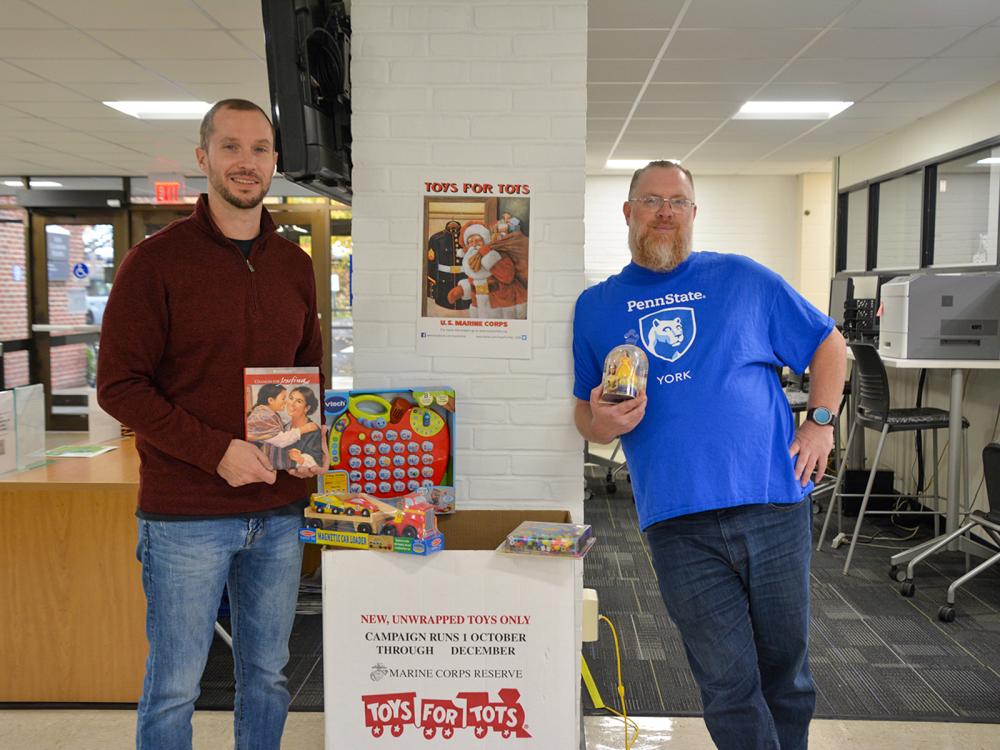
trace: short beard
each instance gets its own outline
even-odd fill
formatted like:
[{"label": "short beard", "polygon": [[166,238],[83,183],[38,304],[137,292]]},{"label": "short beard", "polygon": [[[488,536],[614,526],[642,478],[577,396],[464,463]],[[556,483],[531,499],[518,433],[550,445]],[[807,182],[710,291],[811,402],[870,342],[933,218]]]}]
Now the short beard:
[{"label": "short beard", "polygon": [[222,198],[227,202],[233,206],[240,209],[251,209],[257,207],[265,198],[270,186],[270,182],[265,183],[261,181],[261,190],[259,194],[245,199],[237,196],[230,191],[225,182],[225,177],[220,178],[218,175],[213,174],[210,179],[212,185]]},{"label": "short beard", "polygon": [[645,231],[637,224],[629,226],[629,245],[633,260],[641,267],[658,272],[669,272],[679,265],[691,254],[691,229],[678,227],[673,237],[658,237],[650,230]]}]

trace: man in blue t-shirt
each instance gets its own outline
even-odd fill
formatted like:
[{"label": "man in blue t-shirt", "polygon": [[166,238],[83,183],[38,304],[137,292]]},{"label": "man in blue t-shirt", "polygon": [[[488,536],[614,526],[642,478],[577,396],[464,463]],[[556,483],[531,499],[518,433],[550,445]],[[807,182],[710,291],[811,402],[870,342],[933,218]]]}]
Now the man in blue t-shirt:
[{"label": "man in blue t-shirt", "polygon": [[[833,421],[841,397],[846,367],[845,343],[831,321],[774,273],[743,256],[690,251],[696,209],[692,174],[674,162],[656,161],[635,172],[624,209],[633,261],[618,274],[579,295],[574,317],[575,422],[583,438],[604,444],[620,436],[629,467],[640,524],[646,535],[664,602],[683,639],[691,669],[701,689],[706,724],[717,746],[724,750],[805,750],[816,697],[808,664],[809,578],[812,479],[823,474],[833,442]],[[615,404],[600,401],[604,356],[623,342],[641,347],[649,360],[647,388],[638,398]],[[811,372],[808,418],[796,428],[776,372],[779,367]]]}]

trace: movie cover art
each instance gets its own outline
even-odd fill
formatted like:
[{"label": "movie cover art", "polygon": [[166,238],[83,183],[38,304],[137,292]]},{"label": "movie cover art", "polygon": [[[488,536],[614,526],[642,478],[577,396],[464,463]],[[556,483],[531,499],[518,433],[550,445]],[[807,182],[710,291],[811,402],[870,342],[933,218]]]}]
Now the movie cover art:
[{"label": "movie cover art", "polygon": [[244,368],[246,439],[264,452],[276,471],[321,466],[323,459],[323,440],[321,426],[320,376],[318,368]]}]

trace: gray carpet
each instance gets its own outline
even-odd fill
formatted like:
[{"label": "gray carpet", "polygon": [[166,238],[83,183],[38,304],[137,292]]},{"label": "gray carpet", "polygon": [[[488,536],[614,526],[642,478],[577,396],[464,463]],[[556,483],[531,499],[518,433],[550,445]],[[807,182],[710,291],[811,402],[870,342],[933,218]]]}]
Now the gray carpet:
[{"label": "gray carpet", "polygon": [[[945,555],[919,569],[916,594],[911,600],[898,595],[898,585],[888,577],[888,550],[859,545],[849,578],[840,575],[846,548],[814,554],[812,569],[813,610],[811,663],[818,691],[818,718],[1000,722],[1000,573],[988,572],[958,592],[956,622],[944,625],[936,617],[949,582],[964,570],[963,555]],[[598,590],[601,612],[614,621],[621,643],[628,710],[630,715],[699,715],[701,700],[690,674],[678,633],[665,614],[625,480],[619,481],[617,494],[607,495],[602,474],[587,481],[593,495],[585,504],[585,521],[593,525],[598,541],[585,561],[585,585]],[[297,617],[291,641],[291,660],[287,669],[293,711],[321,711],[323,706],[321,616],[303,615]],[[226,646],[216,638],[203,679],[199,709],[231,709],[233,697],[232,657]],[[584,654],[604,701],[616,706],[615,656],[609,630],[602,624],[599,642],[584,645]],[[589,697],[584,693],[584,711],[593,714]]]},{"label": "gray carpet", "polygon": [[[811,664],[817,688],[817,718],[1000,722],[1000,574],[989,571],[958,591],[955,621],[947,625],[936,618],[949,582],[964,571],[964,554],[948,554],[918,568],[914,598],[900,597],[897,584],[889,576],[889,550],[858,544],[849,577],[840,574],[847,548],[813,554],[812,572]],[[593,495],[585,505],[585,520],[593,526],[598,542],[586,559],[584,585],[598,590],[601,612],[614,622],[624,651],[623,676],[630,715],[698,715],[702,708],[699,694],[689,672],[677,630],[667,618],[637,521],[627,482],[619,481],[617,494],[607,495],[602,475],[588,482]],[[610,634],[603,622],[600,641],[584,645],[584,654],[605,703],[616,698],[615,658]],[[886,538],[876,543],[892,545],[891,534],[902,532],[882,524],[865,527],[870,534],[881,527]],[[915,540],[895,544],[903,548],[915,544]],[[585,711],[592,705],[585,694]]]}]

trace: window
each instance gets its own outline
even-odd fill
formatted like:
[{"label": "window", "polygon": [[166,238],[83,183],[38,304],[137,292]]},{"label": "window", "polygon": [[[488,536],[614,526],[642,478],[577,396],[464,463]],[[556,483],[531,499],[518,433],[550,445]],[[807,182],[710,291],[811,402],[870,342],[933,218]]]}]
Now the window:
[{"label": "window", "polygon": [[876,250],[877,254],[876,269],[908,269],[920,267],[921,210],[923,187],[923,171],[917,171],[883,182],[879,185],[878,208],[878,224]]},{"label": "window", "polygon": [[[935,220],[934,227],[934,266],[994,265],[997,261],[997,248],[998,210],[1000,206],[1000,146],[973,153],[939,165],[937,171]],[[996,163],[988,161],[996,158]]]},{"label": "window", "polygon": [[845,270],[862,271],[867,270],[868,201],[868,188],[862,188],[848,194],[847,203],[846,258]]}]

